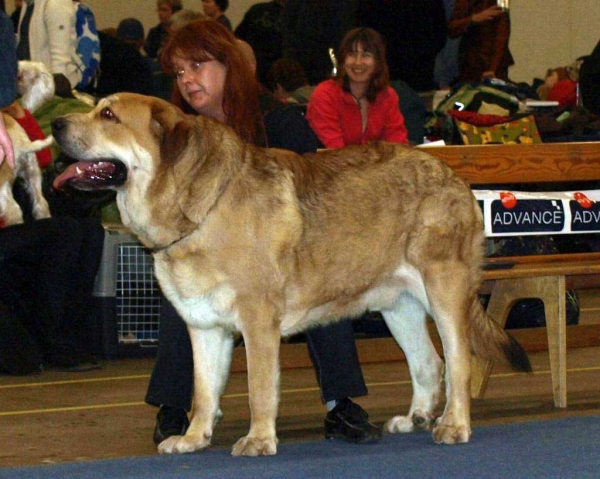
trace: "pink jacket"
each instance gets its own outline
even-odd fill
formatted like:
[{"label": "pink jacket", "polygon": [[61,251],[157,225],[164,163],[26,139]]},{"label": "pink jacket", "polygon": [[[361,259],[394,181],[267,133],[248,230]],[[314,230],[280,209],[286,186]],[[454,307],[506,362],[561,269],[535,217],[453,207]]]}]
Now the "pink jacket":
[{"label": "pink jacket", "polygon": [[306,117],[310,125],[326,148],[340,148],[345,146],[364,144],[376,140],[382,140],[398,143],[408,143],[408,135],[403,117],[399,108],[399,97],[393,88],[389,87],[378,95],[374,102],[369,104],[368,117],[366,128],[363,133],[360,108],[357,102],[349,92],[344,91],[340,85],[334,80],[330,79],[319,84],[311,96],[308,106]]}]

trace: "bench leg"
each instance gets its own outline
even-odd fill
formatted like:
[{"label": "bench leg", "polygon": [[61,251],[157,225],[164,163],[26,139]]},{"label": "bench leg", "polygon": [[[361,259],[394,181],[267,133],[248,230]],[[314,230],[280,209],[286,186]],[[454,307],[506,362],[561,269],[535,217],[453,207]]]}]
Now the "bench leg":
[{"label": "bench leg", "polygon": [[[509,313],[512,306],[517,300],[525,298],[539,298],[544,302],[545,311],[554,402],[556,407],[567,407],[566,355],[566,321],[565,280],[564,276],[548,276],[505,280],[497,280],[494,285],[487,310],[488,314],[504,327]],[[471,395],[475,398],[483,398],[489,379],[493,365],[493,361],[483,361],[474,357],[472,364]]]},{"label": "bench leg", "polygon": [[551,286],[557,290],[558,294],[551,301],[549,294],[548,301],[544,300],[550,364],[555,405],[557,407],[563,408],[567,407],[567,372],[566,349],[566,297],[565,276],[543,278],[555,284]]}]

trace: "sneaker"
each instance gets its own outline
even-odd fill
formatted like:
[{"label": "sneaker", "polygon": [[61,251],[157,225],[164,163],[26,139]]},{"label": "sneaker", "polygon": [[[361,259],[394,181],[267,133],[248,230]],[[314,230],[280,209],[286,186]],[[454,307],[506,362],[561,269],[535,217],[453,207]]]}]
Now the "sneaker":
[{"label": "sneaker", "polygon": [[169,437],[176,435],[184,435],[190,424],[186,411],[180,408],[165,406],[161,406],[157,415],[156,424],[154,429],[153,438],[154,443],[158,445]]},{"label": "sneaker", "polygon": [[357,404],[352,402],[348,397],[339,401],[333,410],[327,413],[325,420],[325,439],[341,439],[353,443],[376,442],[382,437],[382,429],[368,421],[368,414],[362,407]]}]

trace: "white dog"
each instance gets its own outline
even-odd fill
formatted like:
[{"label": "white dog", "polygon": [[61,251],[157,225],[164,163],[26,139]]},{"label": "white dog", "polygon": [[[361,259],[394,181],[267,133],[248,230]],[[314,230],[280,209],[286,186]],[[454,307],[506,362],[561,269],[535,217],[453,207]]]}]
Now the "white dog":
[{"label": "white dog", "polygon": [[23,223],[23,215],[20,207],[13,197],[12,188],[15,180],[18,176],[25,181],[27,193],[31,201],[33,218],[38,219],[50,217],[50,210],[47,202],[42,193],[42,177],[35,153],[49,146],[53,141],[52,135],[43,140],[31,141],[23,128],[9,115],[3,114],[7,130],[12,140],[15,154],[15,166],[14,171],[5,161],[0,167],[0,223],[5,226]]},{"label": "white dog", "polygon": [[23,108],[29,110],[32,114],[42,105],[53,98],[55,94],[55,84],[52,74],[46,66],[42,62],[28,61],[19,61],[18,66],[18,92],[21,97],[20,101]]}]

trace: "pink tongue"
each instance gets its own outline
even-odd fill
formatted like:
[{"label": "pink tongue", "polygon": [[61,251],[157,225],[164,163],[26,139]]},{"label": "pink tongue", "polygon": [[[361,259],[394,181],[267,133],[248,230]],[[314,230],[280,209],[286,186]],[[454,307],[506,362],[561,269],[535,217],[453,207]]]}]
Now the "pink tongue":
[{"label": "pink tongue", "polygon": [[107,161],[99,161],[97,162],[77,162],[67,167],[67,169],[54,180],[53,185],[54,189],[61,189],[68,181],[73,187],[91,188],[101,186],[109,180],[113,178],[116,168],[114,163]]}]

